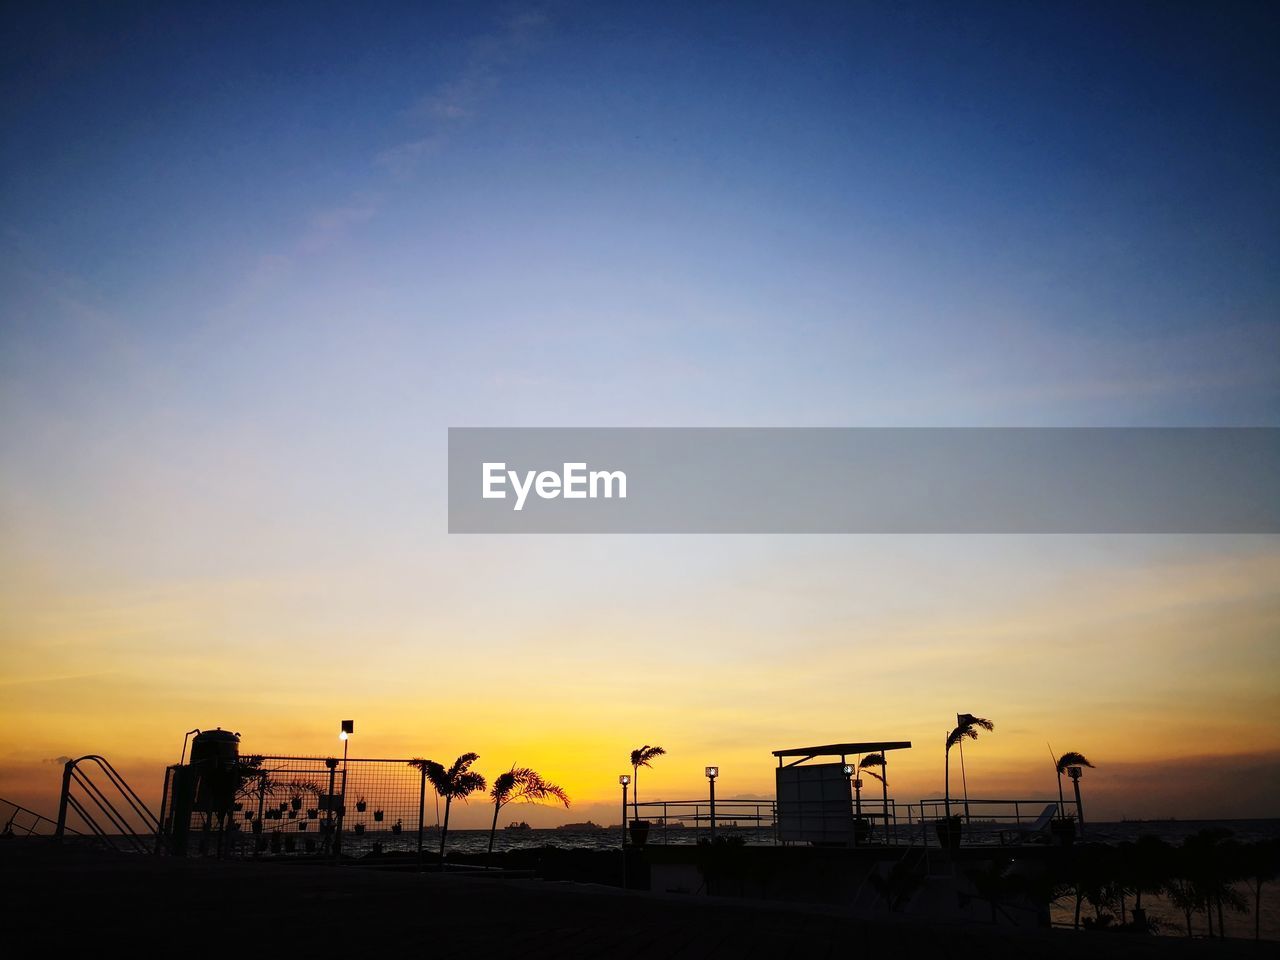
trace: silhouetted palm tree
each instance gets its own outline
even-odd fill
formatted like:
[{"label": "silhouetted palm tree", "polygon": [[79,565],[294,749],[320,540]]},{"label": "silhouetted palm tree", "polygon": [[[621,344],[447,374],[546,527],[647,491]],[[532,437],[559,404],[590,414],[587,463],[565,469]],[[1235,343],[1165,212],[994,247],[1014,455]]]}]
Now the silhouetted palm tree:
[{"label": "silhouetted palm tree", "polygon": [[1255,940],[1260,940],[1260,904],[1262,887],[1266,882],[1274,880],[1280,872],[1280,840],[1274,839],[1253,842],[1245,851],[1242,872],[1250,881],[1253,887],[1254,896]]},{"label": "silhouetted palm tree", "polygon": [[438,795],[445,799],[445,816],[441,831],[440,854],[442,869],[443,865],[451,802],[456,798],[464,800],[473,792],[486,789],[486,780],[481,774],[468,770],[478,758],[478,754],[471,752],[460,755],[449,769],[435,761],[418,758],[409,761],[409,765],[423,771]]},{"label": "silhouetted palm tree", "polygon": [[976,740],[978,736],[978,729],[993,731],[995,725],[990,720],[968,714],[958,715],[959,723],[946,738],[945,751],[944,806],[946,818],[950,822],[949,765],[949,756],[950,750],[964,739],[971,739]]},{"label": "silhouetted palm tree", "polygon": [[1060,799],[1059,816],[1065,818],[1065,802],[1062,785],[1062,777],[1069,767],[1076,766],[1094,768],[1093,764],[1082,754],[1074,751],[1068,751],[1060,756],[1056,762],[1056,769]]},{"label": "silhouetted palm tree", "polygon": [[665,754],[665,750],[660,746],[652,746],[646,745],[630,752],[630,762],[633,767],[632,789],[633,807],[633,819],[639,820],[638,809],[638,770],[640,766],[651,767],[650,761]]},{"label": "silhouetted palm tree", "polygon": [[559,786],[546,781],[536,772],[529,768],[514,767],[510,770],[501,774],[494,780],[490,795],[494,802],[494,811],[487,855],[492,856],[495,839],[498,816],[502,807],[513,801],[521,801],[533,803],[548,799],[558,800],[567,808],[570,802],[566,792]]},{"label": "silhouetted palm tree", "polygon": [[878,754],[871,754],[861,760],[858,765],[859,772],[864,772],[882,783],[882,790],[884,825],[885,838],[887,843],[888,827],[887,781],[884,771],[886,767],[886,760],[883,752]]}]

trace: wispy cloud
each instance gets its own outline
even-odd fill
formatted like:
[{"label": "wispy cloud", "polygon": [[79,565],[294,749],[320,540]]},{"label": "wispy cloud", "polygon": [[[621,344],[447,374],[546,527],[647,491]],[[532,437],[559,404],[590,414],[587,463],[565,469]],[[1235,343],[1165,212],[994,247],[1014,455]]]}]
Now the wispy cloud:
[{"label": "wispy cloud", "polygon": [[440,83],[417,99],[407,112],[408,119],[418,128],[415,137],[380,152],[374,159],[375,164],[402,178],[410,176],[422,161],[443,149],[453,128],[460,122],[474,117],[481,112],[484,102],[496,93],[502,82],[504,70],[538,43],[548,25],[548,17],[538,9],[518,11],[503,18],[494,32],[474,39],[460,73]]}]

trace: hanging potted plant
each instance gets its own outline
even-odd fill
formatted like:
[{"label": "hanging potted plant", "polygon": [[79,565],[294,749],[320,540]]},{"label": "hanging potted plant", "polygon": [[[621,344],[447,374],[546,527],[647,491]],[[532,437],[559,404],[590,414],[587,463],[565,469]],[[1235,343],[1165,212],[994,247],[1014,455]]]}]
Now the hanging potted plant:
[{"label": "hanging potted plant", "polygon": [[376,822],[382,822],[384,819],[384,811],[380,809],[373,812],[373,817]]},{"label": "hanging potted plant", "polygon": [[254,820],[255,812],[252,810],[245,810],[243,816],[246,821],[250,821]]},{"label": "hanging potted plant", "polygon": [[294,812],[299,811],[302,807],[302,796],[299,794],[294,794],[289,801],[289,805]]},{"label": "hanging potted plant", "polygon": [[394,834],[400,834],[402,830],[402,823],[400,819],[396,819],[398,820],[392,825],[391,829]]},{"label": "hanging potted plant", "polygon": [[298,823],[298,831],[306,831],[308,828],[308,821],[304,820],[300,820]]},{"label": "hanging potted plant", "polygon": [[309,820],[314,820],[318,818],[318,808],[310,808],[306,811],[306,815]]},{"label": "hanging potted plant", "polygon": [[367,808],[367,803],[365,798],[362,796],[357,799],[356,806],[357,813],[364,813]]}]

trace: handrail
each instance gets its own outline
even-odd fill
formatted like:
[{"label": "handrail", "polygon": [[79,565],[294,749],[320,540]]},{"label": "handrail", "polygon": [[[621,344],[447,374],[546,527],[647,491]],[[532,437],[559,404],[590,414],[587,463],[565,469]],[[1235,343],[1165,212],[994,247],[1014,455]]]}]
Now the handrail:
[{"label": "handrail", "polygon": [[[36,830],[43,823],[47,823],[51,828],[56,828],[57,824],[55,820],[7,799],[0,797],[0,805],[8,805],[13,811],[0,829],[0,835],[13,838],[25,839],[34,836],[47,838],[50,834],[37,834]],[[26,814],[32,819],[28,826],[17,823],[19,814]],[[25,829],[25,833],[19,834],[14,831],[15,823],[19,830]],[[68,827],[69,832],[82,836],[80,832]]]},{"label": "handrail", "polygon": [[[86,755],[65,763],[57,824],[54,837],[61,842],[67,829],[67,813],[69,808],[77,814],[94,835],[110,843],[109,836],[120,835],[136,852],[148,852],[149,848],[132,828],[125,814],[79,764],[89,761],[96,765],[110,785],[124,802],[121,806],[132,812],[147,833],[159,835],[159,821],[139,796],[127,783],[119,772],[102,755]],[[97,820],[85,802],[71,791],[73,784],[79,786],[85,798],[93,804],[111,828],[110,832]]]}]

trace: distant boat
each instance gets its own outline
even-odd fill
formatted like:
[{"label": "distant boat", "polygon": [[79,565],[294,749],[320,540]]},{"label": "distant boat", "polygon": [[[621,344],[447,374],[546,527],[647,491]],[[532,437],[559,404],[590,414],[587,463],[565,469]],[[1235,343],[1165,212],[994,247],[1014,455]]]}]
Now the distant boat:
[{"label": "distant boat", "polygon": [[603,830],[604,827],[591,821],[565,824],[555,828],[559,830],[570,831],[594,831]]},{"label": "distant boat", "polygon": [[532,830],[531,826],[526,822],[522,821],[518,822],[513,821],[504,828],[505,830],[514,831],[528,831]]}]

